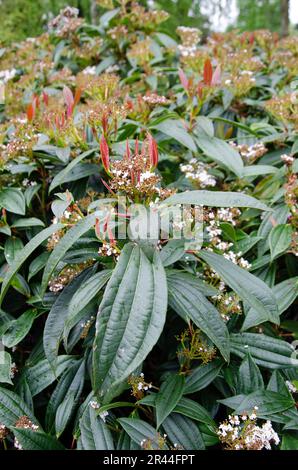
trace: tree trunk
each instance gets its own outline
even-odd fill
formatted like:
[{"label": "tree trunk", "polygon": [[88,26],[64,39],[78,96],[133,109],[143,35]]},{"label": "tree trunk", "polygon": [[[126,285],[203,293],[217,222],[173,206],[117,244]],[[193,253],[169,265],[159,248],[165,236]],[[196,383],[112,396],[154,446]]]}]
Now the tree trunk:
[{"label": "tree trunk", "polygon": [[289,0],[281,0],[281,34],[283,37],[288,36],[289,32]]}]

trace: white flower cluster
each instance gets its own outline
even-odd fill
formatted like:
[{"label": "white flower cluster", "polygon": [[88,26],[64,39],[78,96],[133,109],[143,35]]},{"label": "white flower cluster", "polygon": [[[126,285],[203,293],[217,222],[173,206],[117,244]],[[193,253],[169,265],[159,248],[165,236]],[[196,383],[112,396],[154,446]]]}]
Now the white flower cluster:
[{"label": "white flower cluster", "polygon": [[258,426],[256,422],[257,418],[257,413],[258,407],[256,406],[250,415],[242,414],[242,416],[234,415],[233,416],[229,415],[228,420],[221,424],[219,426],[217,433],[220,439],[229,449],[238,450],[260,450],[264,449],[271,450],[271,441],[276,445],[278,445],[280,441],[278,434],[274,430],[270,421],[266,421],[262,426]]},{"label": "white flower cluster", "polygon": [[85,75],[96,75],[96,66],[89,66],[85,68],[82,73]]},{"label": "white flower cluster", "polygon": [[114,73],[119,71],[120,69],[120,67],[116,64],[112,65],[111,65],[104,71],[107,73]]},{"label": "white flower cluster", "polygon": [[144,101],[149,104],[154,105],[165,105],[169,104],[170,101],[164,96],[161,96],[156,93],[149,93],[151,94],[147,94],[142,97],[143,101]]},{"label": "white flower cluster", "polygon": [[290,392],[294,394],[295,393],[297,393],[297,388],[293,385],[291,381],[287,381],[285,382],[287,387]]},{"label": "white flower cluster", "polygon": [[0,71],[0,86],[5,84],[10,80],[11,80],[16,76],[17,70],[15,69],[12,69],[8,70],[4,70]]},{"label": "white flower cluster", "polygon": [[[93,409],[98,410],[100,408],[100,404],[95,400],[93,400],[89,402],[89,404]],[[109,414],[108,411],[104,411],[100,413],[99,412],[99,416],[105,423],[106,421],[106,419]]]},{"label": "white flower cluster", "polygon": [[294,163],[295,159],[293,156],[285,154],[282,154],[281,157],[280,157],[283,162],[287,165],[292,165]]},{"label": "white flower cluster", "polygon": [[119,256],[119,253],[116,247],[106,242],[104,242],[102,247],[100,249],[99,247],[98,254],[101,256],[113,256],[113,255],[117,257]]},{"label": "white flower cluster", "polygon": [[247,161],[253,161],[262,156],[268,151],[262,142],[258,142],[250,146],[243,144],[238,145],[234,142],[229,142],[230,145],[234,148],[240,153],[241,157]]},{"label": "white flower cluster", "polygon": [[[151,383],[147,384],[143,382],[140,381],[137,386],[137,388],[140,392],[141,390],[148,391],[152,386],[152,384]],[[144,373],[142,373],[141,372],[140,376],[143,380],[144,378]]]},{"label": "white flower cluster", "polygon": [[95,410],[100,408],[100,404],[95,400],[93,400],[89,402],[89,404],[94,410],[95,408]]},{"label": "white flower cluster", "polygon": [[191,180],[197,185],[201,188],[205,188],[209,186],[213,187],[216,186],[216,180],[213,176],[208,173],[209,166],[203,163],[198,161],[198,160],[194,158],[189,161],[189,164],[180,164],[180,170],[184,173],[186,178]]}]

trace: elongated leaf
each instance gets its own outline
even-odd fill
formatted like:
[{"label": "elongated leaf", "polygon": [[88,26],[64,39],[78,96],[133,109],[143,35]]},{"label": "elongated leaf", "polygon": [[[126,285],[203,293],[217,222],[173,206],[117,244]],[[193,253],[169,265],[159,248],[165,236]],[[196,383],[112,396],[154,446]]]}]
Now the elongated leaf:
[{"label": "elongated leaf", "polygon": [[233,172],[238,176],[242,176],[243,168],[243,163],[242,159],[237,151],[226,142],[215,137],[211,137],[206,135],[201,135],[196,141],[198,145],[204,153],[221,166],[228,170]]},{"label": "elongated leaf", "polygon": [[37,314],[37,309],[30,309],[23,313],[17,320],[13,320],[9,325],[2,338],[3,345],[10,348],[16,345],[26,336],[30,329]]},{"label": "elongated leaf", "polygon": [[169,285],[173,281],[175,281],[191,285],[194,289],[198,289],[201,292],[206,296],[212,296],[218,294],[218,290],[211,285],[206,282],[199,277],[189,273],[174,269],[167,269],[166,272]]},{"label": "elongated leaf", "polygon": [[47,406],[45,418],[45,430],[52,433],[54,431],[54,427],[56,414],[57,409],[64,399],[77,373],[80,366],[80,361],[74,364],[63,372],[53,392],[52,393]]},{"label": "elongated leaf", "polygon": [[274,227],[271,231],[269,237],[269,244],[271,255],[271,260],[275,259],[279,255],[286,251],[289,247],[291,243],[292,231],[292,226],[288,224],[281,224]]},{"label": "elongated leaf", "polygon": [[31,392],[33,397],[39,393],[47,387],[57,379],[67,367],[71,367],[75,361],[74,357],[65,355],[62,355],[57,358],[57,366],[54,374],[52,367],[46,359],[39,362],[35,365],[26,369],[26,379],[30,387]]},{"label": "elongated leaf", "polygon": [[0,423],[6,426],[14,426],[18,420],[22,416],[26,416],[35,424],[39,425],[38,421],[32,413],[31,409],[22,400],[19,395],[5,388],[0,387]]},{"label": "elongated leaf", "polygon": [[238,393],[247,394],[251,393],[259,389],[264,389],[264,384],[262,376],[259,369],[251,357],[249,353],[244,359],[240,366],[238,373],[238,384],[237,389]]},{"label": "elongated leaf", "polygon": [[184,382],[184,376],[180,375],[170,375],[162,385],[158,394],[157,395],[155,404],[156,408],[157,428],[159,428],[162,423],[166,418],[173,410],[181,398],[183,394]]},{"label": "elongated leaf", "polygon": [[27,245],[23,249],[18,256],[10,266],[4,278],[2,285],[0,299],[0,306],[2,302],[5,295],[14,276],[27,258],[31,255],[34,250],[54,232],[59,230],[64,225],[60,224],[54,224],[38,233],[35,237],[33,237]]},{"label": "elongated leaf", "polygon": [[256,406],[258,407],[257,416],[266,418],[267,415],[273,413],[279,413],[290,408],[295,404],[292,398],[270,391],[266,390],[259,390],[247,395],[234,412],[237,414],[246,411],[250,411]]},{"label": "elongated leaf", "polygon": [[77,291],[74,294],[69,304],[68,311],[68,318],[74,316],[86,306],[98,293],[107,282],[111,275],[111,270],[105,270],[95,274],[83,282],[81,284]]},{"label": "elongated leaf", "polygon": [[271,209],[263,203],[256,199],[245,194],[234,192],[228,192],[200,190],[195,190],[193,191],[188,191],[171,196],[164,201],[163,204],[169,204],[173,205],[178,204],[190,204],[213,207],[245,207],[263,210],[266,211],[270,211]]},{"label": "elongated leaf", "polygon": [[[292,304],[298,295],[298,277],[294,277],[286,280],[272,287],[272,291],[277,302],[279,314],[280,315]],[[255,326],[267,321],[268,319],[265,315],[261,315],[253,309],[249,309],[247,313],[243,324],[241,330],[244,331]]]},{"label": "elongated leaf", "polygon": [[185,251],[185,241],[183,240],[176,240],[174,239],[169,241],[165,247],[161,250],[160,254],[164,267],[168,266],[175,263],[177,261],[184,255]]},{"label": "elongated leaf", "polygon": [[173,277],[168,278],[169,300],[169,305],[184,319],[189,318],[205,333],[218,348],[225,359],[229,362],[229,354],[230,350],[229,345],[229,334],[226,326],[217,310],[196,287],[194,288],[193,284],[182,281],[178,278]]},{"label": "elongated leaf", "polygon": [[191,394],[203,389],[207,387],[218,375],[220,371],[224,364],[223,360],[219,359],[215,359],[215,360],[205,365],[199,366],[191,371],[190,375],[187,376],[184,390],[184,394]]},{"label": "elongated leaf", "polygon": [[81,441],[83,450],[114,450],[114,445],[112,436],[110,431],[102,419],[97,415],[95,410],[89,405],[85,411],[80,421]]},{"label": "elongated leaf", "polygon": [[254,276],[250,273],[236,265],[222,256],[208,251],[202,251],[198,255],[213,268],[224,281],[227,284],[238,294],[240,298],[262,315],[266,315],[267,318],[274,323],[279,324],[279,314],[277,304],[272,291],[262,280]]},{"label": "elongated leaf", "polygon": [[231,334],[231,352],[243,359],[249,351],[252,357],[258,365],[271,369],[275,369],[291,367],[298,367],[298,361],[294,346],[284,341],[261,334],[249,333],[244,333],[240,334]]},{"label": "elongated leaf", "polygon": [[[118,420],[123,428],[133,441],[139,445],[146,441],[150,443],[152,449],[158,449],[160,448],[159,444],[160,436],[157,432],[151,425],[144,421],[140,419],[134,418],[119,418]],[[165,445],[164,449],[168,448]]]},{"label": "elongated leaf", "polygon": [[65,450],[64,446],[54,437],[38,430],[34,431],[30,429],[19,428],[11,427],[13,433],[18,442],[24,450],[52,450],[50,451],[57,450]]},{"label": "elongated leaf", "polygon": [[41,296],[44,295],[48,285],[49,280],[54,270],[65,254],[70,247],[85,233],[95,224],[96,216],[95,212],[81,220],[72,228],[68,231],[56,246],[49,258],[44,271],[42,280],[41,291]]},{"label": "elongated leaf", "polygon": [[63,290],[59,295],[52,307],[47,318],[43,335],[43,342],[45,354],[47,359],[51,365],[54,370],[56,366],[56,360],[58,355],[59,345],[62,338],[65,323],[68,313],[68,308],[73,296],[81,284],[93,274],[92,267],[82,272],[82,273],[78,276],[67,286]]},{"label": "elongated leaf", "polygon": [[92,149],[85,152],[74,159],[62,170],[55,176],[50,186],[49,191],[50,192],[51,192],[58,186],[62,184],[67,181],[68,181],[67,177],[71,172],[74,167],[85,158],[91,155],[97,149]]},{"label": "elongated leaf", "polygon": [[129,376],[144,360],[159,338],[164,326],[167,307],[167,288],[165,272],[158,254],[155,253],[151,263],[141,249],[136,245],[130,243],[125,245],[112,276],[106,288],[103,299],[100,305],[96,323],[96,337],[94,343],[93,366],[93,377],[94,389],[101,394],[106,402],[116,393],[112,389]]},{"label": "elongated leaf", "polygon": [[79,399],[84,385],[85,373],[85,361],[82,361],[80,366],[64,397],[62,401],[58,406],[55,418],[55,422],[56,436],[58,437],[62,434],[66,427],[72,415],[76,405]]},{"label": "elongated leaf", "polygon": [[201,405],[193,400],[183,397],[182,397],[176,406],[174,410],[175,413],[179,413],[192,419],[206,424],[211,426],[215,428],[216,427],[215,423],[206,409]]},{"label": "elongated leaf", "polygon": [[258,257],[264,255],[269,248],[269,238],[268,236],[273,227],[279,224],[285,224],[289,213],[289,209],[287,205],[284,204],[277,207],[271,212],[266,213],[260,225],[258,230],[257,235],[264,239],[258,243]]},{"label": "elongated leaf", "polygon": [[160,131],[176,140],[187,148],[195,152],[197,148],[193,139],[186,129],[181,121],[170,119],[167,119],[150,127]]},{"label": "elongated leaf", "polygon": [[171,440],[172,444],[183,448],[185,450],[205,450],[205,445],[202,436],[199,429],[195,423],[189,418],[177,413],[173,413],[163,422],[163,427],[169,439]]},{"label": "elongated leaf", "polygon": [[6,210],[15,214],[24,215],[25,213],[25,199],[23,194],[19,189],[15,188],[5,188],[0,191],[0,207],[2,207],[6,209]]},{"label": "elongated leaf", "polygon": [[0,353],[0,383],[7,383],[11,385],[13,385],[13,383],[11,379],[11,369],[12,363],[11,356],[7,351],[1,350]]},{"label": "elongated leaf", "polygon": [[269,165],[250,165],[243,168],[242,177],[261,176],[259,175],[269,174],[273,174],[278,172],[278,170],[276,167]]},{"label": "elongated leaf", "polygon": [[36,226],[43,226],[45,225],[44,222],[37,218],[33,217],[29,218],[25,218],[19,219],[11,226],[14,228],[24,228]]}]

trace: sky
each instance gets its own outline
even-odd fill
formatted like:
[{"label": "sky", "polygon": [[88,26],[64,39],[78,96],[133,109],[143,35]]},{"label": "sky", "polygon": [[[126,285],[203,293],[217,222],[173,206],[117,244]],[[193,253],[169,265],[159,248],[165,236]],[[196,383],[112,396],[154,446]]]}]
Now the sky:
[{"label": "sky", "polygon": [[[233,0],[230,12],[229,18],[218,15],[212,15],[213,20],[212,23],[213,29],[217,31],[224,31],[228,25],[229,25],[237,18],[237,13],[236,0]],[[298,24],[298,0],[290,0],[290,21],[294,24]],[[223,5],[226,0],[221,0]],[[205,10],[207,14],[209,10]]]}]

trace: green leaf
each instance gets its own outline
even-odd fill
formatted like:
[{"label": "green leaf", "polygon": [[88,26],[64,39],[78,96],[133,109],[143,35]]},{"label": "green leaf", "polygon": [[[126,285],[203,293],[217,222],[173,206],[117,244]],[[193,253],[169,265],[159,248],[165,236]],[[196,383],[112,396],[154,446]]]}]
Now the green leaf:
[{"label": "green leaf", "polygon": [[22,447],[22,449],[27,450],[49,450],[53,451],[60,450],[65,450],[64,446],[54,437],[38,430],[34,431],[30,429],[10,427],[10,428],[18,442]]},{"label": "green leaf", "polygon": [[61,376],[55,388],[52,393],[50,398],[48,402],[45,417],[45,428],[47,432],[51,432],[55,431],[54,427],[55,423],[56,413],[59,406],[63,401],[67,395],[72,383],[75,379],[78,371],[81,365],[80,361],[78,361],[64,371]]},{"label": "green leaf", "polygon": [[80,421],[81,441],[83,450],[114,450],[114,445],[112,436],[110,431],[107,426],[101,418],[97,415],[96,410],[89,405],[86,409]]},{"label": "green leaf", "polygon": [[160,252],[160,256],[164,266],[165,267],[175,263],[177,261],[184,255],[185,251],[185,241],[183,240],[173,239],[168,241],[168,243],[164,246]]},{"label": "green leaf", "polygon": [[97,273],[90,277],[86,281],[82,282],[77,290],[74,294],[69,304],[68,311],[68,318],[73,317],[85,307],[98,293],[104,286],[107,282],[111,276],[112,270],[104,270]]},{"label": "green leaf", "polygon": [[28,258],[39,245],[47,239],[56,231],[57,231],[64,226],[61,224],[54,224],[38,233],[35,237],[33,237],[27,245],[22,250],[14,261],[9,267],[8,271],[7,271],[2,284],[0,299],[0,306],[2,302],[5,295],[14,276],[27,258]]},{"label": "green leaf", "polygon": [[4,247],[4,253],[6,260],[9,265],[11,265],[17,256],[22,250],[23,248],[23,244],[20,238],[12,237],[11,237],[6,240]]},{"label": "green leaf", "polygon": [[279,314],[277,305],[271,289],[260,279],[248,272],[244,269],[236,265],[222,256],[208,251],[202,251],[198,255],[213,268],[223,280],[227,284],[238,294],[240,298],[262,315],[266,315],[267,318],[274,323],[279,324]]},{"label": "green leaf", "polygon": [[[119,418],[118,420],[123,428],[133,441],[139,445],[144,441],[150,441],[151,448],[156,450],[160,448],[159,444],[160,436],[157,432],[151,425],[144,421],[140,419],[134,418]],[[163,449],[168,449],[165,445]]]},{"label": "green leaf", "polygon": [[297,360],[294,346],[282,340],[267,336],[262,334],[248,333],[244,333],[240,334],[230,334],[231,342],[231,352],[243,359],[249,351],[252,357],[258,365],[266,368],[273,369],[297,367],[298,365],[298,358]]},{"label": "green leaf", "polygon": [[25,370],[26,378],[30,388],[33,397],[49,386],[51,384],[60,376],[67,367],[71,367],[74,363],[76,359],[72,356],[62,355],[57,357],[57,366],[55,372],[53,370],[49,362],[45,359],[40,361],[33,366],[29,367]]},{"label": "green leaf", "polygon": [[92,268],[90,268],[85,270],[68,284],[58,296],[49,313],[45,325],[43,335],[43,341],[44,351],[47,359],[51,365],[51,367],[55,370],[56,366],[56,362],[58,355],[59,345],[62,338],[64,327],[68,313],[68,308],[73,296],[78,290],[82,283],[91,276],[93,272]]},{"label": "green leaf", "polygon": [[41,291],[41,296],[43,296],[46,290],[51,276],[57,265],[71,246],[85,233],[95,224],[96,217],[96,213],[93,213],[80,220],[80,221],[66,233],[56,246],[51,254],[45,267],[42,280]]},{"label": "green leaf", "polygon": [[264,175],[267,174],[273,174],[278,172],[278,170],[276,167],[269,165],[250,165],[243,168],[242,176],[243,178],[247,177]]},{"label": "green leaf", "polygon": [[184,126],[182,122],[183,121],[171,119],[167,119],[157,124],[149,126],[152,129],[156,129],[177,141],[193,152],[196,152],[197,150],[195,143],[193,139]]},{"label": "green leaf", "polygon": [[189,418],[177,413],[173,413],[163,422],[163,427],[168,437],[172,441],[173,446],[177,445],[185,450],[205,450],[205,445],[202,436],[199,429],[195,423]]},{"label": "green leaf", "polygon": [[181,398],[183,394],[184,384],[184,376],[175,374],[176,375],[169,375],[167,379],[162,384],[160,390],[157,395],[155,404],[156,408],[157,430],[162,423],[166,418],[174,409],[177,404]]},{"label": "green leaf", "polygon": [[22,416],[26,416],[35,424],[39,424],[36,419],[31,410],[21,398],[15,393],[5,388],[0,387],[0,423],[8,427],[10,426],[14,426],[18,420]]},{"label": "green leaf", "polygon": [[28,281],[30,281],[32,277],[33,277],[45,266],[50,255],[50,253],[48,252],[44,252],[33,260],[30,264],[29,267]]},{"label": "green leaf", "polygon": [[288,451],[294,450],[298,450],[298,433],[296,432],[292,432],[294,433],[287,433],[283,434],[282,439],[280,450],[290,450]]},{"label": "green leaf", "polygon": [[247,412],[252,411],[255,406],[258,406],[257,415],[261,418],[265,418],[269,414],[275,413],[279,413],[292,407],[294,403],[292,398],[282,395],[278,393],[266,390],[258,390],[246,396],[237,408],[234,413],[239,414],[246,411]]},{"label": "green leaf", "polygon": [[291,243],[292,232],[293,230],[291,225],[287,224],[279,224],[272,229],[269,235],[269,244],[271,255],[271,261],[281,254],[285,252],[289,247]]},{"label": "green leaf", "polygon": [[13,383],[11,379],[11,368],[12,364],[11,355],[6,351],[2,351],[1,349],[0,354],[0,383],[7,383],[11,385],[13,385]]},{"label": "green leaf", "polygon": [[71,173],[72,169],[80,162],[85,158],[93,154],[96,150],[97,149],[92,149],[85,152],[74,159],[62,170],[54,177],[51,183],[49,190],[49,192],[51,192],[58,186],[69,180],[67,179]]},{"label": "green leaf", "polygon": [[217,377],[221,370],[224,364],[222,360],[218,358],[207,364],[199,366],[192,370],[188,376],[186,377],[186,381],[184,390],[184,394],[191,394],[196,392],[205,388]]},{"label": "green leaf", "polygon": [[3,345],[10,348],[15,346],[23,340],[28,333],[31,328],[32,324],[38,313],[36,309],[29,309],[22,314],[18,319],[10,322],[6,331],[2,338]]},{"label": "green leaf", "polygon": [[[272,291],[277,302],[278,310],[280,315],[287,310],[289,306],[293,303],[296,298],[298,294],[298,277],[294,277],[286,280],[272,287]],[[243,324],[241,330],[244,331],[268,320],[266,316],[261,315],[253,309],[249,309],[247,313]]]},{"label": "green leaf", "polygon": [[81,393],[84,385],[85,375],[85,361],[83,360],[64,397],[57,409],[55,418],[55,422],[56,436],[58,437],[62,434],[66,427],[80,398]]},{"label": "green leaf", "polygon": [[172,205],[179,204],[189,204],[213,207],[245,207],[263,210],[266,211],[270,211],[271,209],[263,203],[256,199],[245,194],[234,192],[230,192],[199,190],[195,190],[193,191],[188,191],[181,193],[175,194],[164,200],[162,204]]},{"label": "green leaf", "polygon": [[229,361],[229,355],[230,351],[229,344],[229,334],[226,326],[219,313],[212,303],[207,300],[205,296],[201,293],[199,289],[194,287],[192,283],[187,283],[186,280],[181,280],[177,277],[168,278],[169,300],[169,306],[185,319],[190,318],[202,332],[203,331],[218,348],[226,361]]},{"label": "green leaf", "polygon": [[45,224],[40,219],[33,217],[29,218],[25,218],[19,219],[10,227],[21,229],[19,228],[26,228],[36,226],[40,226],[44,227]]},{"label": "green leaf", "polygon": [[194,289],[198,289],[201,292],[206,296],[212,296],[218,294],[218,290],[203,280],[199,276],[195,276],[187,272],[184,272],[177,269],[167,269],[166,271],[168,283],[172,283],[172,281],[179,281],[179,282],[191,285]]},{"label": "green leaf", "polygon": [[223,140],[205,135],[201,135],[200,137],[196,139],[197,144],[205,154],[213,160],[220,166],[232,172],[238,176],[242,176],[243,170],[243,163],[242,159],[237,151],[226,142]]},{"label": "green leaf", "polygon": [[251,393],[259,389],[264,389],[264,384],[262,376],[260,371],[258,367],[255,363],[250,354],[248,353],[244,359],[241,364],[238,372],[237,389],[238,393],[246,395]]},{"label": "green leaf", "polygon": [[138,246],[130,243],[125,245],[112,276],[107,285],[99,310],[96,323],[96,335],[94,343],[93,364],[93,377],[94,389],[108,402],[114,395],[116,387],[124,380],[142,363],[158,340],[164,326],[167,307],[167,286],[165,273],[158,252],[154,253],[152,263]]},{"label": "green leaf", "polygon": [[0,191],[0,207],[2,207],[6,209],[6,210],[15,214],[24,215],[25,213],[25,209],[26,205],[24,196],[22,192],[18,189],[14,188],[5,188]]},{"label": "green leaf", "polygon": [[277,207],[271,212],[266,213],[260,225],[258,230],[257,235],[264,239],[258,243],[258,256],[260,257],[266,253],[267,249],[269,249],[269,240],[268,236],[272,228],[278,224],[285,224],[289,213],[289,209],[287,205],[284,204]]},{"label": "green leaf", "polygon": [[203,406],[193,400],[183,397],[182,397],[176,406],[174,412],[184,415],[194,420],[210,425],[215,428],[216,426],[215,422],[214,422],[209,413]]}]

